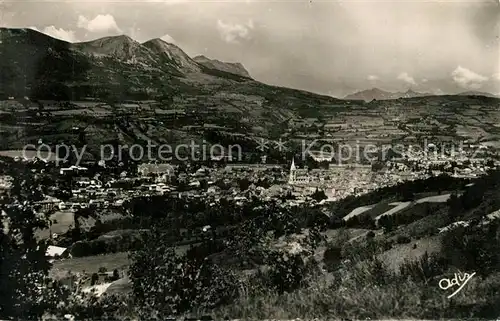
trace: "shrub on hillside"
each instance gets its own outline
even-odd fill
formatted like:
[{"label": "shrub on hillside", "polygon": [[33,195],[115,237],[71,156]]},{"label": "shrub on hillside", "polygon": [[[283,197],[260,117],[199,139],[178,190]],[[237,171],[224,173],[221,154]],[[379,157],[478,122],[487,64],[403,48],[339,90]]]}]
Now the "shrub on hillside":
[{"label": "shrub on hillside", "polygon": [[350,278],[357,284],[384,286],[394,281],[395,277],[394,273],[392,273],[384,262],[375,256],[372,257],[372,258],[366,261],[362,262],[357,266],[354,266],[351,272]]},{"label": "shrub on hillside", "polygon": [[324,253],[323,258],[327,270],[332,271],[336,269],[340,264],[342,260],[342,250],[340,247],[330,246],[332,245],[328,246]]},{"label": "shrub on hillside", "polygon": [[425,254],[415,260],[408,260],[403,263],[400,268],[400,273],[402,277],[409,278],[413,280],[413,281],[427,283],[432,279],[443,274],[448,268],[447,260],[440,255],[436,254],[429,255],[426,251]]},{"label": "shrub on hillside", "polygon": [[237,297],[238,281],[235,275],[230,271],[225,270],[214,264],[206,258],[180,256],[175,253],[174,249],[162,244],[160,235],[150,237],[151,243],[146,244],[142,250],[136,252],[131,255],[132,264],[129,272],[132,283],[134,297],[144,317],[148,317],[155,313],[165,316],[187,312],[195,308],[210,309],[223,304],[229,303]]},{"label": "shrub on hillside", "polygon": [[487,230],[480,227],[458,227],[446,233],[442,239],[442,251],[450,264],[460,269],[467,271],[474,271],[484,276],[500,269],[500,240],[496,238],[497,231],[500,225],[498,221],[491,223]]},{"label": "shrub on hillside", "polygon": [[397,243],[400,244],[407,244],[411,242],[411,238],[407,236],[401,235],[399,235],[396,240]]},{"label": "shrub on hillside", "polygon": [[132,309],[133,301],[125,294],[117,294],[109,295],[105,293],[100,298],[90,293],[86,293],[76,292],[78,293],[73,293],[70,299],[66,301],[65,306],[59,309],[55,314],[58,320],[66,320],[65,314],[74,316],[75,320],[87,321],[100,320],[113,321],[126,320],[134,315]]},{"label": "shrub on hillside", "polygon": [[326,238],[321,234],[320,230],[316,227],[313,227],[309,229],[309,231],[307,239],[307,243],[313,251],[315,249],[323,243],[325,242]]},{"label": "shrub on hillside", "polygon": [[295,254],[278,251],[270,255],[270,265],[269,276],[272,287],[279,293],[290,292],[300,287],[307,273],[307,268],[306,263],[301,254]]}]

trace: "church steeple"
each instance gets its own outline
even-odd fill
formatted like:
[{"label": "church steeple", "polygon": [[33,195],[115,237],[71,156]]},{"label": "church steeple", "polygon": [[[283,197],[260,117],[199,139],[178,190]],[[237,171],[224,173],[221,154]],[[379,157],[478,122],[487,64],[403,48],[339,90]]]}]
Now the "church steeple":
[{"label": "church steeple", "polygon": [[289,180],[289,184],[291,184],[295,183],[296,177],[296,168],[294,160],[294,158],[292,158],[292,161],[290,169]]}]

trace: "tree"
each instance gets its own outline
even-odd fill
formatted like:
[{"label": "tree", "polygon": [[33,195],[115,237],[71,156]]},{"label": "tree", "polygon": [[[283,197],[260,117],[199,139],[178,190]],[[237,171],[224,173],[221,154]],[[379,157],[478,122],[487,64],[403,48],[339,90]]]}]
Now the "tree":
[{"label": "tree", "polygon": [[97,273],[93,273],[91,277],[91,286],[92,286],[96,285],[99,279],[99,277]]},{"label": "tree", "polygon": [[391,232],[394,228],[394,221],[393,216],[389,215],[385,215],[381,217],[380,218],[378,222],[383,229],[384,229],[384,233],[386,233]]},{"label": "tree", "polygon": [[301,286],[305,277],[306,271],[306,264],[301,254],[293,254],[283,251],[279,251],[270,254],[270,270],[269,272],[271,283],[278,293],[290,292]]},{"label": "tree", "polygon": [[463,208],[462,203],[456,193],[452,193],[449,198],[447,202],[448,206],[448,217],[450,222],[454,222],[457,216],[462,212]]},{"label": "tree", "polygon": [[327,248],[324,253],[324,261],[326,266],[329,270],[333,270],[336,269],[341,262],[342,260],[342,250],[339,246],[334,246],[330,244]]},{"label": "tree", "polygon": [[15,178],[13,186],[10,192],[9,201],[0,205],[0,210],[3,214],[2,221],[4,227],[0,232],[0,318],[39,319],[47,309],[54,308],[63,295],[62,289],[57,286],[48,278],[48,273],[51,266],[46,257],[48,245],[46,241],[40,241],[35,238],[34,230],[47,228],[47,219],[42,215],[35,213],[33,209],[34,201],[40,200],[42,196],[39,187],[33,178],[25,173],[11,173]]},{"label": "tree", "polygon": [[311,197],[318,202],[323,201],[321,200],[327,199],[327,197],[324,191],[321,191],[317,189],[316,190],[312,195]]},{"label": "tree", "polygon": [[114,269],[113,272],[113,281],[120,279],[120,275],[118,270],[116,269]]},{"label": "tree", "polygon": [[442,241],[442,253],[450,264],[462,270],[469,271],[475,271],[478,275],[485,276],[498,270],[500,263],[500,242],[495,239],[497,231],[500,227],[500,223],[496,221],[491,223],[487,230],[479,226],[467,227],[458,227],[444,234]]},{"label": "tree", "polygon": [[205,257],[193,256],[180,256],[175,253],[174,249],[164,242],[164,232],[154,228],[143,245],[142,249],[131,254],[132,263],[129,272],[132,283],[133,293],[136,300],[141,308],[141,313],[145,318],[158,313],[163,316],[183,313],[194,308],[209,309],[232,301],[236,297],[238,283],[236,277],[229,271],[223,270]]},{"label": "tree", "polygon": [[238,181],[238,184],[241,191],[244,191],[248,189],[250,185],[250,181],[246,178],[243,178]]}]

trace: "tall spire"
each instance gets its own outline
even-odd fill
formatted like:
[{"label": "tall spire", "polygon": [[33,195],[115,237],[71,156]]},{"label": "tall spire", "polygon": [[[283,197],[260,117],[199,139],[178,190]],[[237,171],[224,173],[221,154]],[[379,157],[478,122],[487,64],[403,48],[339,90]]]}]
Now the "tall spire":
[{"label": "tall spire", "polygon": [[289,184],[291,184],[295,183],[296,175],[296,167],[294,162],[294,158],[292,158],[292,163],[290,169],[289,180]]}]

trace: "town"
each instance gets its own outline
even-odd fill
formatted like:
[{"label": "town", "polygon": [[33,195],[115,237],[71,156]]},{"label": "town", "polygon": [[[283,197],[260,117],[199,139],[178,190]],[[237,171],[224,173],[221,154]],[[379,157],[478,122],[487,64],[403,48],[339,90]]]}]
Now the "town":
[{"label": "town", "polygon": [[[279,205],[285,207],[304,205],[313,207],[340,200],[349,196],[359,196],[386,186],[391,186],[409,180],[423,179],[434,176],[445,175],[463,178],[477,178],[500,165],[498,150],[484,145],[467,145],[457,153],[448,149],[438,156],[436,145],[431,144],[429,150],[409,151],[400,155],[374,161],[370,164],[349,163],[345,164],[335,163],[334,156],[312,151],[306,161],[300,161],[300,154],[294,157],[286,164],[268,164],[263,160],[258,163],[231,163],[218,158],[203,162],[167,163],[132,163],[126,164],[109,161],[85,161],[79,165],[64,164],[56,165],[54,161],[42,160],[36,157],[3,156],[4,161],[18,163],[28,167],[34,173],[55,183],[47,187],[45,198],[33,205],[40,206],[43,211],[72,212],[88,208],[103,210],[120,208],[124,203],[138,197],[160,195],[189,200],[194,199],[201,200],[210,206],[214,206],[222,201],[231,202],[241,205],[256,198],[265,201],[281,200]],[[3,193],[8,193],[11,177],[3,176],[1,180]]]}]

